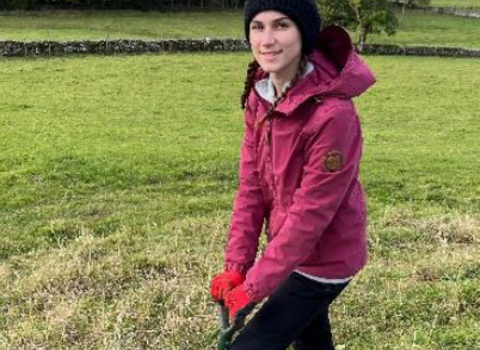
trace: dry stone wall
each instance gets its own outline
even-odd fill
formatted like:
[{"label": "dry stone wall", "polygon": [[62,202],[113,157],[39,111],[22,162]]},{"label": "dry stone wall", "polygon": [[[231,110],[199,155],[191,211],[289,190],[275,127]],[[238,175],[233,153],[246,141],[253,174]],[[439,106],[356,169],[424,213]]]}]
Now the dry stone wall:
[{"label": "dry stone wall", "polygon": [[407,46],[391,45],[369,44],[365,44],[362,51],[362,54],[384,55],[394,55],[417,56],[426,56],[449,57],[480,58],[480,50],[462,48],[448,47],[422,46]]},{"label": "dry stone wall", "polygon": [[100,54],[104,55],[113,54],[122,54],[172,52],[225,51],[244,51],[248,49],[246,44],[243,40],[229,39],[206,39],[200,40],[164,40],[154,41],[132,40],[115,40],[81,41],[58,42],[48,41],[29,42],[7,41],[0,41],[0,55],[8,57],[37,56],[59,56],[71,54]]},{"label": "dry stone wall", "polygon": [[[131,40],[121,40],[109,41],[105,40],[95,41],[82,41],[60,42],[44,41],[32,42],[0,41],[0,56],[7,57],[27,57],[60,56],[80,54],[86,55],[95,54],[99,55],[156,53],[169,52],[243,52],[250,50],[248,45],[244,40],[236,39],[211,39],[207,38],[200,40],[165,40],[153,41]],[[438,47],[408,47],[393,45],[365,44],[361,54],[394,55],[429,56],[456,57],[480,57],[480,50],[460,48]]]},{"label": "dry stone wall", "polygon": [[441,14],[449,15],[472,18],[480,19],[480,9],[457,8],[453,7],[429,7],[428,9],[429,11]]}]

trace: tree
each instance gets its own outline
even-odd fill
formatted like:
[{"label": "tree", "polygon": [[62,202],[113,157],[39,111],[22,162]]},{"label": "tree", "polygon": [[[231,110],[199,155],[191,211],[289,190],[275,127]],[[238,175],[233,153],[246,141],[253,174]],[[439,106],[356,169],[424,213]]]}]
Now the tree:
[{"label": "tree", "polygon": [[388,0],[317,0],[321,12],[326,25],[333,24],[337,24],[356,31],[358,35],[358,49],[361,52],[369,34],[374,33],[380,33],[384,32],[388,35],[394,35],[398,26],[398,21],[392,8]]}]

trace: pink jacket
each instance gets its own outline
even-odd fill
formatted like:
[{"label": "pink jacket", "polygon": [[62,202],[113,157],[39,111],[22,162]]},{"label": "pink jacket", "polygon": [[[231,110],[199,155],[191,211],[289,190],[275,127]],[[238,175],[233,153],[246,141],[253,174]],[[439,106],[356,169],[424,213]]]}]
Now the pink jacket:
[{"label": "pink jacket", "polygon": [[[367,259],[365,198],[358,176],[362,149],[362,135],[359,121],[352,99],[367,90],[376,81],[371,71],[355,52],[348,33],[341,27],[331,26],[320,32],[319,47],[307,58],[313,64],[314,70],[299,81],[290,91],[285,100],[278,105],[271,119],[264,122],[260,128],[255,128],[254,123],[266,114],[271,104],[262,98],[254,88],[248,99],[245,115],[245,131],[241,155],[238,191],[236,195],[225,259],[225,269],[246,274],[245,291],[252,301],[257,302],[268,296],[295,270],[326,278],[342,278],[354,276],[366,263]],[[259,238],[264,222],[266,222],[267,246],[261,257],[255,263],[259,242]],[[257,78],[267,78],[261,70]]]}]

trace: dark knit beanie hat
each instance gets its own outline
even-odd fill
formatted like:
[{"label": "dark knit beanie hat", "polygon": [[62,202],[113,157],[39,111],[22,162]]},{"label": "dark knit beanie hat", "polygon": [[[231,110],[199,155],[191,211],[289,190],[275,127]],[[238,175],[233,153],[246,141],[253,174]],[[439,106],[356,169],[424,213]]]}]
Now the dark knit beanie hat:
[{"label": "dark knit beanie hat", "polygon": [[247,0],[245,4],[244,13],[245,32],[247,41],[250,43],[249,35],[250,29],[250,23],[257,14],[263,11],[272,10],[280,12],[288,16],[299,27],[302,37],[302,50],[304,54],[310,54],[315,46],[319,36],[321,24],[321,19],[315,0]]}]

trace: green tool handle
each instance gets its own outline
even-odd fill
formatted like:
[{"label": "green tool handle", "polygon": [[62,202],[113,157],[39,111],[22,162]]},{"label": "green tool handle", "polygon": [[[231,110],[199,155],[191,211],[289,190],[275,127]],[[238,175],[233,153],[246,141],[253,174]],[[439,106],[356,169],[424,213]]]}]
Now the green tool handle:
[{"label": "green tool handle", "polygon": [[251,303],[247,304],[244,308],[238,311],[234,319],[232,324],[230,326],[229,319],[229,314],[227,309],[222,302],[218,302],[219,318],[220,332],[220,336],[217,348],[219,350],[228,350],[230,346],[231,341],[235,332],[239,330],[244,327],[245,320],[248,315],[255,307],[256,303]]}]

